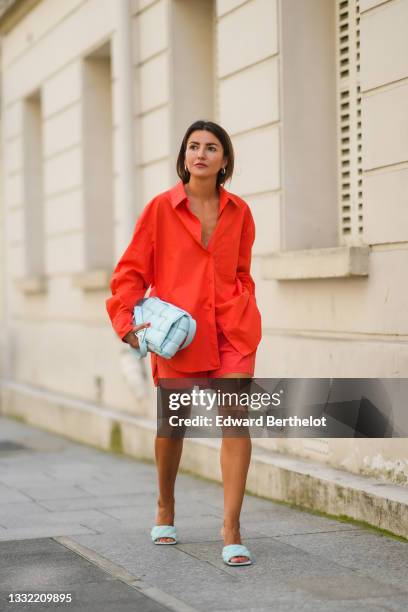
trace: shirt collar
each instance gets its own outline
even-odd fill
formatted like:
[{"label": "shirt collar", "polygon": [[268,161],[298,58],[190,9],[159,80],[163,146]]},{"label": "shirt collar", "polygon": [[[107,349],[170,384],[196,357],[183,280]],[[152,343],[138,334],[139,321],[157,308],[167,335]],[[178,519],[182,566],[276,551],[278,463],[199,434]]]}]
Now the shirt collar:
[{"label": "shirt collar", "polygon": [[[170,195],[171,201],[173,208],[175,208],[184,201],[187,200],[187,195],[184,186],[183,182],[180,180],[170,191]],[[224,187],[220,185],[219,187],[220,199],[220,208],[219,212],[221,212],[229,200],[238,206],[239,204],[237,198],[235,195],[227,191]]]}]

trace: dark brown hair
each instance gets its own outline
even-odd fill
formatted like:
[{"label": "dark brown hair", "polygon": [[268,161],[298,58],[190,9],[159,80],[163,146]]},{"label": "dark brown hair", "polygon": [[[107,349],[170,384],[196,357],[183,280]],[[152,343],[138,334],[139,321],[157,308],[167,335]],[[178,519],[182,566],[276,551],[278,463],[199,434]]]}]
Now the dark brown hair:
[{"label": "dark brown hair", "polygon": [[233,173],[234,163],[234,154],[231,140],[227,132],[219,125],[211,121],[198,120],[189,126],[183,138],[177,160],[176,166],[178,175],[184,183],[189,182],[190,174],[188,170],[185,170],[185,156],[187,143],[191,133],[197,130],[205,130],[210,132],[216,136],[222,145],[223,151],[223,157],[227,158],[227,163],[225,167],[225,174],[221,173],[221,169],[218,173],[216,184],[217,188],[220,185],[225,183],[227,179],[231,177]]}]

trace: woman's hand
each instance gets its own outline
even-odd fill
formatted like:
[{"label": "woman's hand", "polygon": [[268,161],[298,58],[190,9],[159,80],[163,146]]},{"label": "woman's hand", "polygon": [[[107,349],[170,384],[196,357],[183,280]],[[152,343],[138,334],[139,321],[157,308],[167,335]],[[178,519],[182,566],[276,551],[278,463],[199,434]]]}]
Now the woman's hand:
[{"label": "woman's hand", "polygon": [[137,337],[135,333],[142,329],[149,327],[150,327],[151,323],[149,322],[134,327],[133,329],[124,336],[123,341],[129,344],[132,348],[137,349],[139,349],[139,342]]}]

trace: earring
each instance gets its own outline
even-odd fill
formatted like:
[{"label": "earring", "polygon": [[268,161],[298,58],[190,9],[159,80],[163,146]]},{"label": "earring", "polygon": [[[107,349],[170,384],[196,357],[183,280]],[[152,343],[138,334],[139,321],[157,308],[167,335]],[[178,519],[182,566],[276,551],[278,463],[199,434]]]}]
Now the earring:
[{"label": "earring", "polygon": [[226,168],[225,167],[221,169],[221,174],[225,175],[226,171]]},{"label": "earring", "polygon": [[185,172],[188,173],[189,172],[186,165],[184,167]]}]

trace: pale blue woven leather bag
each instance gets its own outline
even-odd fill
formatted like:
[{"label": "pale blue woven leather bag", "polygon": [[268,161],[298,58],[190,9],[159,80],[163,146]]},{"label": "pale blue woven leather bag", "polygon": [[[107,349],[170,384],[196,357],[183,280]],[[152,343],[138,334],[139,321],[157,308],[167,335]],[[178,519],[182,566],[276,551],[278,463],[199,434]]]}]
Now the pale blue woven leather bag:
[{"label": "pale blue woven leather bag", "polygon": [[135,333],[139,342],[139,349],[130,348],[139,360],[146,356],[148,351],[153,352],[166,359],[172,358],[178,350],[186,348],[193,340],[196,330],[196,322],[188,312],[170,303],[164,301],[157,297],[150,297],[141,299],[134,307],[134,324],[137,325],[144,323],[151,322],[151,326],[143,329]]}]

